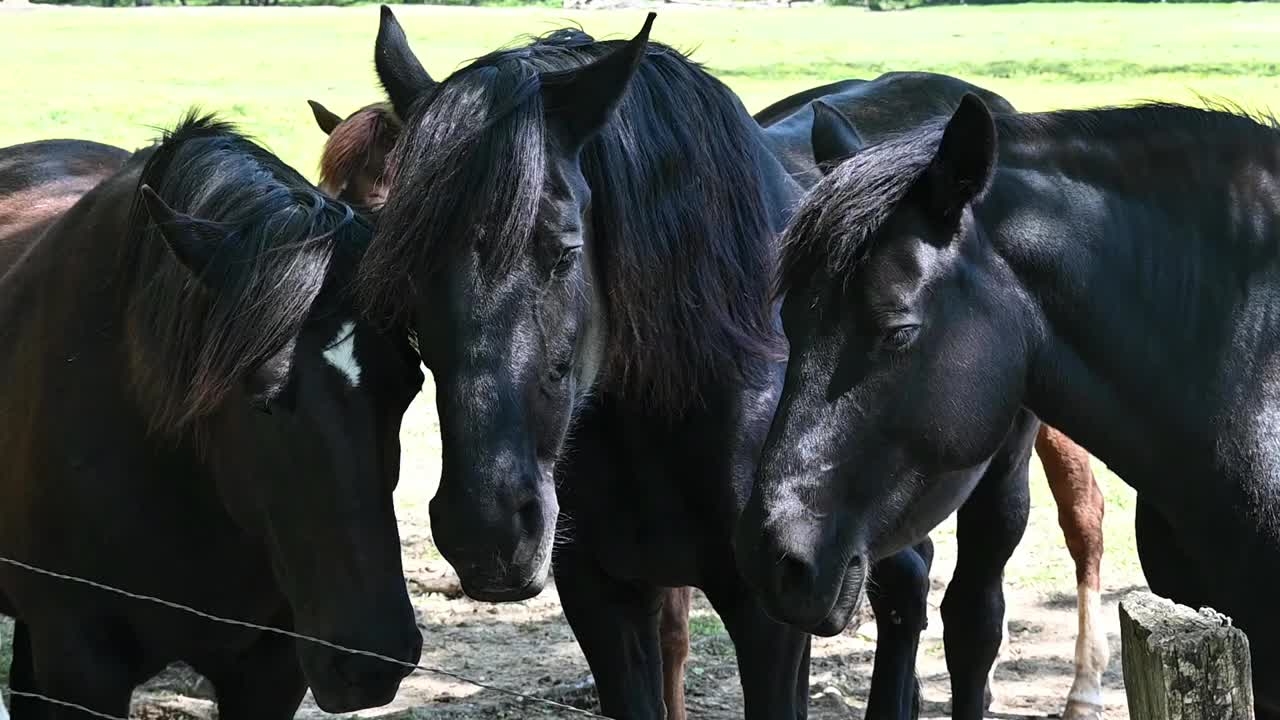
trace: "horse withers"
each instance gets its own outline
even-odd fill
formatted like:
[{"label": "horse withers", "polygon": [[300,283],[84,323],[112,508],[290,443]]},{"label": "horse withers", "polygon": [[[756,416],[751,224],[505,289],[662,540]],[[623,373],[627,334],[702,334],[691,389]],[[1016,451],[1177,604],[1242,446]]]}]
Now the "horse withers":
[{"label": "horse withers", "polygon": [[[931,523],[933,508],[961,500],[949,473],[984,461],[1006,436],[1013,420],[1028,408],[1096,454],[1138,491],[1137,536],[1144,572],[1153,590],[1190,606],[1212,606],[1232,616],[1250,637],[1255,678],[1270,678],[1280,666],[1270,600],[1280,584],[1280,534],[1271,520],[1280,508],[1271,480],[1280,470],[1280,454],[1274,453],[1277,378],[1274,368],[1280,334],[1270,317],[1279,291],[1280,131],[1239,113],[1165,105],[993,117],[980,100],[970,97],[950,117],[861,151],[820,184],[796,215],[784,248],[785,313],[794,361],[740,536],[766,536],[740,558],[759,588],[787,613],[808,615],[813,599],[794,605],[774,588],[776,537],[795,538],[813,576],[813,598],[860,590],[854,559],[872,556],[903,528]],[[1280,716],[1280,694],[1266,681],[1254,683],[1259,718]]]},{"label": "horse withers", "polygon": [[[387,703],[418,658],[422,644],[404,586],[391,494],[398,476],[400,418],[423,380],[406,334],[365,320],[346,293],[352,272],[373,231],[365,219],[321,194],[290,168],[222,123],[190,117],[153,149],[144,150],[59,217],[18,240],[29,246],[0,282],[0,328],[5,402],[0,447],[9,462],[0,491],[0,557],[188,606],[215,615],[298,633],[384,659],[208,619],[43,575],[0,561],[0,611],[18,618],[12,688],[124,717],[133,688],[172,661],[185,661],[214,683],[222,716],[291,718],[309,684],[323,709],[342,711]],[[49,713],[42,701],[18,694],[13,701],[17,715]],[[57,708],[54,717],[80,717]]]},{"label": "horse withers", "polygon": [[46,222],[69,208],[85,193],[120,169],[132,153],[123,149],[90,141],[65,139],[39,141],[0,148],[0,275],[17,261],[17,256],[26,251],[26,244],[15,240],[21,231]]}]

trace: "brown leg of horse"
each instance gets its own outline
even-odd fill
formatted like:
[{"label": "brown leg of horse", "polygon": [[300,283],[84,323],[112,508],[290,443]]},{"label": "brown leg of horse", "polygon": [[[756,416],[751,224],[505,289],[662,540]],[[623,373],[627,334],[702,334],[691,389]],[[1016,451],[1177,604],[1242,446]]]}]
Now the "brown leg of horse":
[{"label": "brown leg of horse", "polygon": [[686,720],[684,677],[686,662],[689,654],[690,640],[688,619],[692,600],[691,588],[668,588],[663,594],[660,621],[660,631],[663,668],[663,691],[668,720]]},{"label": "brown leg of horse", "polygon": [[1070,553],[1076,565],[1079,627],[1075,655],[1076,673],[1063,716],[1064,720],[1098,720],[1102,713],[1102,675],[1109,661],[1109,646],[1102,622],[1100,587],[1100,564],[1103,551],[1102,523],[1104,510],[1104,500],[1091,470],[1089,453],[1060,432],[1043,424],[1035,445],[1059,511],[1059,521]]}]

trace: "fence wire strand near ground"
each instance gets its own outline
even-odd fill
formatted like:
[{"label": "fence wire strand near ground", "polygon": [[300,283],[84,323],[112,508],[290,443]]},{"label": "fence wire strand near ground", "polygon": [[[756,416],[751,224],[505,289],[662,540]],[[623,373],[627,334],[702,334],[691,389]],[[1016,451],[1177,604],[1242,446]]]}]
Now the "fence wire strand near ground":
[{"label": "fence wire strand near ground", "polygon": [[[343,653],[368,657],[421,672],[443,676],[474,687],[571,713],[577,716],[592,718],[607,718],[607,716],[560,702],[478,681],[452,671],[433,666],[411,663],[370,651],[347,647],[292,631],[214,615],[183,604],[148,595],[136,593],[92,580],[49,570],[0,555],[0,563],[28,572],[63,581],[75,583],[134,600],[151,603],[182,612],[216,623],[256,630],[310,643]],[[13,696],[35,699],[76,710],[107,720],[130,720],[94,711],[79,705],[34,693],[9,689],[9,693]]]}]

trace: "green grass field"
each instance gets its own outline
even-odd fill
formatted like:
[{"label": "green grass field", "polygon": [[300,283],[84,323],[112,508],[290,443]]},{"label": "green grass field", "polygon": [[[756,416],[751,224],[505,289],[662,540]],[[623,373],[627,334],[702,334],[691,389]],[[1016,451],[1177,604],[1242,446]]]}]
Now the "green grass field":
[{"label": "green grass field", "polygon": [[[1197,93],[1226,97],[1249,106],[1280,106],[1280,58],[1275,53],[1280,4],[1174,5],[1071,4],[936,8],[876,14],[855,8],[732,9],[662,8],[654,38],[690,51],[742,95],[748,107],[755,110],[795,90],[845,77],[869,77],[889,69],[922,69],[955,74],[995,90],[1027,110],[1122,102],[1147,98],[1194,100]],[[240,121],[289,161],[309,170],[316,164],[319,136],[304,101],[314,97],[342,114],[378,97],[370,60],[379,12],[372,5],[346,8],[56,8],[0,14],[0,48],[6,71],[0,86],[0,144],[71,135],[133,146],[152,136],[149,126],[170,124],[193,103]],[[548,8],[489,9],[401,6],[397,11],[427,69],[442,76],[464,61],[519,37],[574,22],[600,37],[630,34],[640,27],[643,11],[572,12]]]},{"label": "green grass field", "polygon": [[[1280,108],[1280,4],[1173,5],[1069,4],[939,8],[878,14],[851,8],[739,9],[662,8],[654,38],[690,51],[741,94],[751,110],[808,86],[848,77],[870,77],[887,70],[929,70],[954,74],[1002,93],[1025,111],[1157,99],[1195,101],[1198,94],[1232,100],[1251,108]],[[293,164],[313,174],[322,138],[304,101],[316,98],[341,114],[378,98],[371,58],[378,17],[375,5],[344,8],[169,8],[135,9],[50,8],[0,13],[0,51],[5,70],[0,89],[0,145],[52,137],[88,138],[130,147],[140,146],[193,103],[236,120]],[[569,12],[548,8],[480,9],[411,6],[396,9],[425,65],[440,77],[464,61],[519,37],[574,22],[600,37],[628,35],[640,27],[643,11]],[[1014,582],[1068,591],[1074,584],[1050,497],[1037,467],[1031,528],[1009,571]],[[1132,491],[1098,466],[1109,503],[1104,577],[1108,585],[1141,578],[1132,541]],[[950,543],[946,526],[936,537]]]}]

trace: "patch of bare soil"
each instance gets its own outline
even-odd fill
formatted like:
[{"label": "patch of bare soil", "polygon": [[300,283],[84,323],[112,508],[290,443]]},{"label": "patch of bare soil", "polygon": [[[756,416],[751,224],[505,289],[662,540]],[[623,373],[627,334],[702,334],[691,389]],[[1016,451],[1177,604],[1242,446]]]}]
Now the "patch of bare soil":
[{"label": "patch of bare soil", "polygon": [[[588,670],[562,614],[554,587],[539,597],[519,604],[490,605],[433,594],[415,594],[425,643],[422,665],[446,669],[483,683],[598,711]],[[1010,609],[1010,643],[995,675],[997,699],[989,718],[1057,718],[1071,683],[1075,625],[1074,595],[1043,595],[1015,588],[1007,593]],[[485,718],[574,717],[573,713],[526,699],[514,698],[451,678],[421,672],[407,679],[397,700],[389,707],[354,715],[392,719],[427,718],[457,720]],[[811,671],[811,719],[862,718],[874,655],[874,623],[835,638],[815,638]],[[732,645],[701,596],[694,613],[694,637],[687,681],[691,717],[724,720],[743,716]],[[932,616],[919,653],[919,671],[925,689],[921,718],[948,718],[950,693],[942,648],[942,624],[935,612],[945,586],[937,577],[931,597]],[[197,678],[186,670],[163,678],[140,695],[136,716],[152,720],[168,718],[203,720],[213,717],[211,702],[184,696],[196,689]],[[1113,658],[1106,677],[1107,719],[1127,720],[1120,674],[1116,602],[1129,588],[1109,588],[1104,598]],[[325,717],[309,700],[299,718]],[[433,574],[444,570],[429,562],[417,573]]]}]

